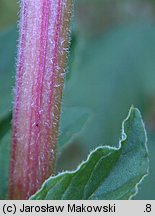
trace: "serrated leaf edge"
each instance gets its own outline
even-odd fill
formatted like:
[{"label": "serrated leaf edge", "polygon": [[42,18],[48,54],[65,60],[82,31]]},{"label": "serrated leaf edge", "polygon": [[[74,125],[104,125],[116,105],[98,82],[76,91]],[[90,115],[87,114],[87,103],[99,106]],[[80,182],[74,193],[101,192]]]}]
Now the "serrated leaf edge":
[{"label": "serrated leaf edge", "polygon": [[[81,163],[75,170],[71,171],[65,171],[58,174],[54,176],[49,177],[42,185],[40,189],[33,195],[28,199],[33,199],[34,196],[35,198],[36,193],[39,193],[45,186],[46,188],[46,183],[51,180],[56,179],[56,178],[61,176],[65,174],[74,174],[79,171],[82,166],[88,162],[90,158],[93,153],[100,149],[118,150],[120,150],[122,146],[124,141],[126,141],[127,137],[127,134],[125,132],[125,124],[128,120],[130,117],[132,112],[137,111],[139,114],[141,121],[142,124],[144,129],[145,139],[145,147],[148,155],[147,141],[148,141],[146,132],[144,123],[142,119],[140,111],[132,105],[128,113],[127,117],[123,120],[122,125],[121,134],[121,138],[120,138],[118,147],[108,146],[109,145],[100,146],[91,151],[88,156],[86,160],[81,162]],[[146,173],[143,177],[142,177],[140,181],[135,185],[135,192],[131,195],[129,196],[129,200],[133,198],[138,192],[138,187],[142,182],[147,175],[148,175],[149,171],[149,166]],[[149,162],[149,159],[148,160]]]}]

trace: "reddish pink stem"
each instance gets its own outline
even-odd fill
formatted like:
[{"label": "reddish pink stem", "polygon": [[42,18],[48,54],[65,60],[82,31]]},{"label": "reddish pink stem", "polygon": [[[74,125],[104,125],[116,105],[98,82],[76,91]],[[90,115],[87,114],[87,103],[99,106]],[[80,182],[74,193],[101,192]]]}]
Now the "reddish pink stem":
[{"label": "reddish pink stem", "polygon": [[65,68],[68,44],[68,35],[69,35],[72,0],[23,0],[21,4],[21,13],[20,30],[19,49],[16,84],[16,97],[13,116],[13,133],[11,153],[10,171],[9,194],[9,199],[28,199],[41,185],[51,174],[53,174],[55,158],[55,149],[58,133],[58,126],[60,114],[60,108],[61,102]]}]

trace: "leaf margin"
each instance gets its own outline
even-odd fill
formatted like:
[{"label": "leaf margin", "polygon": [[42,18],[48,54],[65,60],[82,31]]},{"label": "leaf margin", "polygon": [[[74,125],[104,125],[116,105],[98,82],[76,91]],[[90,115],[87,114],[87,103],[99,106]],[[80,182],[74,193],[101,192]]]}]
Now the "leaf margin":
[{"label": "leaf margin", "polygon": [[[47,188],[48,190],[48,182],[51,180],[56,181],[57,179],[58,178],[63,179],[64,174],[69,175],[76,174],[84,165],[88,163],[91,157],[96,151],[100,150],[104,150],[117,151],[121,150],[121,148],[123,148],[124,143],[127,139],[127,135],[125,131],[125,123],[129,120],[132,113],[133,112],[138,112],[142,126],[144,130],[144,135],[145,139],[144,146],[146,151],[147,159],[147,163],[149,164],[147,141],[148,143],[147,134],[145,128],[144,122],[143,122],[141,114],[139,110],[132,105],[129,111],[127,116],[123,121],[122,123],[121,136],[120,138],[118,147],[110,146],[106,145],[102,146],[98,146],[98,147],[91,151],[86,160],[81,162],[81,163],[75,170],[71,171],[65,171],[60,173],[55,176],[52,176],[47,179],[42,185],[40,189],[33,195],[28,199],[33,200],[37,200],[40,193],[43,191],[43,193],[46,193],[45,197],[46,197],[48,193]],[[145,174],[141,177],[141,180],[137,182],[138,183],[134,186],[132,194],[130,191],[130,195],[128,197],[129,200],[133,198],[138,192],[138,187],[149,173],[149,165],[148,166],[148,167]],[[53,187],[52,185],[49,190]],[[126,195],[127,194],[123,195],[126,196]],[[89,196],[88,200],[90,198]]]}]

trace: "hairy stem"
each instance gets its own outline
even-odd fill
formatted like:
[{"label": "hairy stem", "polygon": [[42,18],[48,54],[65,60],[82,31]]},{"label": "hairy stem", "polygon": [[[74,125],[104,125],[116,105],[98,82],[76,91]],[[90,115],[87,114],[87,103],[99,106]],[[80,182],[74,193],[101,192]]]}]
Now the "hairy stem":
[{"label": "hairy stem", "polygon": [[65,69],[68,46],[70,25],[70,20],[72,8],[72,0],[21,0],[21,7],[20,33],[18,59],[15,98],[15,102],[13,116],[13,132],[11,152],[9,191],[9,199],[28,199],[41,185],[49,176],[53,174],[55,158],[55,150],[58,133],[58,127],[60,115],[60,107],[61,103]]}]

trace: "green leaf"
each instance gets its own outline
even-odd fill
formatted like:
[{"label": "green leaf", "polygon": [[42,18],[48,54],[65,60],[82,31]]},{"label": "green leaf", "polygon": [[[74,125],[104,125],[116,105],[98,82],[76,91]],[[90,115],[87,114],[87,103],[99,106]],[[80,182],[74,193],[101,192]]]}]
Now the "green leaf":
[{"label": "green leaf", "polygon": [[10,151],[11,133],[11,122],[12,114],[13,113],[9,112],[4,117],[0,119],[0,174],[1,172],[0,179],[0,199],[6,199],[7,197],[8,188],[8,184],[9,162]]},{"label": "green leaf", "polygon": [[11,125],[10,123],[11,119],[11,110],[10,112],[12,105],[12,89],[14,85],[15,60],[16,52],[17,30],[16,28],[12,28],[7,31],[3,32],[0,33],[0,102],[1,100],[0,109],[0,199],[7,199],[8,181],[9,165],[10,151],[11,133],[10,129]]},{"label": "green leaf", "polygon": [[7,197],[8,188],[8,184],[9,162],[10,151],[11,133],[11,122],[12,114],[10,111],[7,115],[0,119],[0,174],[1,172],[0,179],[0,199],[6,199]]},{"label": "green leaf", "polygon": [[7,114],[7,115],[0,119],[0,141],[1,139],[8,131],[9,129],[10,131],[11,124],[10,124],[12,117],[12,113],[10,112],[8,113]]},{"label": "green leaf", "polygon": [[122,125],[122,132],[121,137],[118,148],[103,146],[99,147],[95,150],[89,155],[87,160],[80,165],[75,171],[70,172],[68,171],[60,174],[54,177],[49,178],[42,186],[40,190],[36,194],[31,197],[31,199],[41,200],[45,199],[49,200],[56,199],[76,200],[81,199],[128,199],[132,197],[137,191],[137,186],[148,172],[148,156],[146,144],[147,140],[146,134],[143,122],[139,111],[132,107],[129,112],[128,116],[125,120]]},{"label": "green leaf", "polygon": [[5,32],[1,33],[0,34],[0,102],[1,100],[0,109],[0,118],[6,115],[11,110],[12,104],[12,89],[14,85],[15,70],[15,66],[16,48],[17,34],[17,30],[16,28],[12,28]]},{"label": "green leaf", "polygon": [[2,137],[4,138],[0,139],[0,199],[5,199],[7,198],[8,186],[8,181],[9,165],[10,148],[11,136],[11,132],[10,130]]}]

